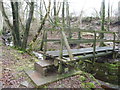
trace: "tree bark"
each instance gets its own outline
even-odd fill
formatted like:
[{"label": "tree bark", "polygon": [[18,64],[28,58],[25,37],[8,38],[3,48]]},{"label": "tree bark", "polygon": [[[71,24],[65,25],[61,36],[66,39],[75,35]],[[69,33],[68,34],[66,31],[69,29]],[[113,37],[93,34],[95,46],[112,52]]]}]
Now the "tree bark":
[{"label": "tree bark", "polygon": [[[105,0],[103,0],[102,5],[102,11],[101,16],[102,14],[101,19],[102,17],[101,30],[104,31],[105,31]],[[104,37],[104,33],[100,33],[100,39],[103,39]],[[100,46],[103,47],[101,46],[105,46],[104,42],[100,42]]]},{"label": "tree bark", "polygon": [[56,17],[57,19],[56,10],[56,0],[54,0],[54,28],[57,24],[57,20]]},{"label": "tree bark", "polygon": [[[118,21],[120,21],[120,0],[118,3]],[[118,25],[118,40],[120,40],[120,25]],[[120,42],[118,46],[119,50],[119,54],[120,52]]]},{"label": "tree bark", "polygon": [[29,16],[26,22],[26,26],[25,31],[23,37],[22,48],[25,49],[26,49],[27,45],[28,36],[29,36],[30,25],[32,20],[34,9],[34,2],[31,2],[30,7]]},{"label": "tree bark", "polygon": [[48,15],[49,15],[50,11],[51,1],[49,0],[49,4],[48,9],[45,16],[42,21],[40,26],[37,32],[32,41],[34,43],[37,39],[44,25]]},{"label": "tree bark", "polygon": [[9,20],[5,12],[5,11],[4,7],[3,2],[0,2],[1,9],[0,7],[0,9],[2,13],[2,15],[4,18],[4,20],[10,29],[12,30],[13,26],[12,28],[12,25]]},{"label": "tree bark", "polygon": [[14,38],[13,36],[14,40],[14,45],[18,47],[21,47],[21,43],[19,31],[19,21],[18,12],[19,14],[18,9],[18,2],[11,2],[12,11],[13,19],[13,30]]}]

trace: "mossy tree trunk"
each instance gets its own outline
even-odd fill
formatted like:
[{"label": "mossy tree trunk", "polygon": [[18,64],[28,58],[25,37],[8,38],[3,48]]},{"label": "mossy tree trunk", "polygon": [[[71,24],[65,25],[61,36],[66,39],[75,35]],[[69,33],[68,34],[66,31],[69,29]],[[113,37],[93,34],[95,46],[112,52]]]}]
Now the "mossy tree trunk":
[{"label": "mossy tree trunk", "polygon": [[18,8],[18,2],[11,2],[12,11],[13,21],[13,32],[12,32],[14,36],[13,39],[14,37],[14,45],[18,47],[21,47],[21,43],[19,31],[19,22],[18,13],[19,15]]},{"label": "mossy tree trunk", "polygon": [[71,39],[72,37],[72,35],[70,27],[70,21],[69,8],[69,4],[68,0],[66,2],[66,16],[67,20],[66,18],[67,22],[67,26],[69,30],[69,37],[67,38]]},{"label": "mossy tree trunk", "polygon": [[107,27],[108,31],[110,31],[110,1],[108,4],[108,14]]},{"label": "mossy tree trunk", "polygon": [[[120,0],[118,3],[118,19],[120,22]],[[120,40],[120,25],[118,25],[118,40]],[[120,52],[120,42],[118,48],[119,46],[119,54]]]},{"label": "mossy tree trunk", "polygon": [[29,16],[26,22],[26,26],[23,38],[22,48],[25,49],[26,49],[27,45],[28,35],[29,35],[30,25],[32,20],[34,9],[34,2],[31,2],[30,5],[30,9]]},{"label": "mossy tree trunk", "polygon": [[43,0],[40,0],[40,21],[42,21],[43,17],[43,5],[41,4],[43,4],[42,1]]},{"label": "mossy tree trunk", "polygon": [[[105,0],[102,1],[102,5],[101,18],[101,30],[104,31],[105,31]],[[100,39],[104,39],[104,33],[100,33]],[[100,46],[103,47],[101,46],[105,46],[104,42],[100,42]]]},{"label": "mossy tree trunk", "polygon": [[49,4],[48,9],[43,19],[42,20],[41,24],[35,36],[34,36],[31,44],[33,44],[37,39],[41,31],[42,30],[46,20],[49,15],[50,11],[51,4],[51,0],[49,0]]},{"label": "mossy tree trunk", "polygon": [[21,41],[19,27],[20,29],[19,20],[20,22],[19,11],[19,2],[14,2],[11,0],[10,4],[11,2],[12,13],[13,21],[13,25],[11,24],[7,15],[4,8],[3,2],[0,2],[1,6],[2,6],[1,11],[2,9],[2,14],[4,18],[4,20],[8,26],[12,33],[14,46],[17,47],[21,48],[26,49],[27,45],[27,41],[29,33],[30,26],[32,19],[34,8],[34,2],[30,2],[30,7],[29,16],[26,22],[26,26],[23,37],[23,42]]},{"label": "mossy tree trunk", "polygon": [[57,16],[56,9],[56,0],[54,0],[54,28],[57,24],[57,19],[56,21]]}]

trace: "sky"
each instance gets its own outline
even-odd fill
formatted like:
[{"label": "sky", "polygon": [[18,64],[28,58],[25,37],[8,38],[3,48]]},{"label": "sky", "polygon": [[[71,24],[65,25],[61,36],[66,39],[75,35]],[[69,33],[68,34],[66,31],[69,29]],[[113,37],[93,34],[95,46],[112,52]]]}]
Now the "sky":
[{"label": "sky", "polygon": [[[102,0],[68,0],[70,7],[70,13],[72,13],[76,16],[80,15],[82,9],[84,11],[83,14],[83,16],[90,16],[95,15],[95,11],[96,9],[98,13],[100,10]],[[105,0],[106,7],[106,11],[107,13],[107,9],[108,1],[110,1],[110,5],[112,6],[113,10],[112,14],[113,12],[113,14],[117,12],[118,8],[118,3],[120,0]],[[39,3],[41,1],[39,0],[33,0],[36,1]],[[8,2],[10,0],[3,0],[5,2]],[[57,1],[61,1],[61,2],[64,0],[55,0]],[[22,1],[20,0],[12,0],[15,1]],[[1,11],[0,13],[0,20],[1,18]],[[44,0],[46,1],[47,4],[48,2],[48,0]],[[1,23],[0,21],[0,28],[2,24]],[[54,1],[52,0],[51,0],[52,2]],[[3,1],[1,0],[0,1]]]},{"label": "sky", "polygon": [[[96,9],[99,13],[100,9],[102,0],[69,0],[70,4],[70,12],[74,12],[73,13],[75,12],[76,14],[80,14],[81,10],[83,10],[85,15],[90,15],[95,13],[95,11]],[[118,3],[120,0],[110,0],[105,0],[106,7],[106,11],[107,11],[108,3],[110,1],[110,5],[111,5],[113,9],[113,13],[115,13],[117,11],[118,7]]]},{"label": "sky", "polygon": [[[71,15],[72,13],[77,16],[80,15],[82,9],[84,11],[83,14],[84,16],[88,16],[95,15],[95,11],[96,9],[98,13],[100,11],[101,3],[103,0],[66,0],[69,2],[70,7],[70,11]],[[112,6],[112,12],[113,14],[117,12],[118,8],[117,10],[118,6],[118,3],[120,0],[105,0],[106,7],[106,11],[107,13],[108,1],[110,1],[110,6]],[[4,2],[8,2],[10,0],[3,0]],[[39,3],[41,1],[39,0],[33,0],[36,1]],[[21,0],[12,0],[15,1],[23,1]],[[61,1],[61,2],[64,0],[56,0],[57,1]],[[48,0],[44,0],[46,1],[47,4],[48,2]],[[55,0],[50,0],[53,2]]]}]

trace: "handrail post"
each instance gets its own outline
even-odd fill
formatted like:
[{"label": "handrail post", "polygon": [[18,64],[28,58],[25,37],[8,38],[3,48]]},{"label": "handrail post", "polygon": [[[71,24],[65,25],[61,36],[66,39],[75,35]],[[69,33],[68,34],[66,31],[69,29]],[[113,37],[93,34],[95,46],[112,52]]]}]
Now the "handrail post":
[{"label": "handrail post", "polygon": [[80,41],[81,37],[81,32],[79,30],[78,34],[78,38]]},{"label": "handrail post", "polygon": [[62,31],[61,34],[61,39],[60,43],[61,41],[61,45],[60,48],[61,46],[60,51],[59,58],[62,59],[63,57],[63,40]]},{"label": "handrail post", "polygon": [[115,35],[115,31],[113,34],[113,59],[115,59],[115,38],[116,40]]},{"label": "handrail post", "polygon": [[113,34],[113,51],[115,51],[115,38],[116,40],[115,35],[115,31]]},{"label": "handrail post", "polygon": [[93,53],[94,57],[93,64],[95,62],[96,54],[95,56],[96,52],[96,32],[94,30],[94,36],[93,49]]},{"label": "handrail post", "polygon": [[62,29],[62,32],[61,30],[63,38],[65,46],[66,46],[67,51],[71,61],[72,60],[74,59],[74,58],[71,51],[68,41],[64,32],[64,29]]},{"label": "handrail post", "polygon": [[[44,41],[43,39],[44,43],[43,41],[44,45],[44,54],[46,54],[47,48],[47,31],[45,29],[44,34]],[[46,59],[46,56],[43,56],[44,60]]]}]

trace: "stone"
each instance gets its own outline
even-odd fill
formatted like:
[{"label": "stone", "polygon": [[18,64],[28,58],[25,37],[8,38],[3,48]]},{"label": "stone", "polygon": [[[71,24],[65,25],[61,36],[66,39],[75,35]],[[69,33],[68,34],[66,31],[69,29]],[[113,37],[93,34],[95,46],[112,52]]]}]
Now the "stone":
[{"label": "stone", "polygon": [[53,62],[49,60],[42,60],[38,62],[37,62],[34,64],[35,70],[45,76],[46,76],[49,70],[48,69],[49,67],[54,65],[54,62]]},{"label": "stone", "polygon": [[20,86],[21,87],[27,87],[28,88],[29,87],[29,83],[26,81],[25,81],[21,83]]},{"label": "stone", "polygon": [[37,72],[32,70],[28,70],[30,71],[25,71],[26,73],[34,83],[35,85],[35,86],[39,87],[43,85],[47,85],[46,84],[54,82],[68,77],[76,75],[83,73],[82,71],[72,71],[68,73],[62,74],[60,74],[52,73],[52,75],[46,76],[44,76]]},{"label": "stone", "polygon": [[0,90],[2,89],[2,85],[3,85],[1,81],[0,82]]},{"label": "stone", "polygon": [[2,78],[2,62],[0,62],[0,78]]}]

